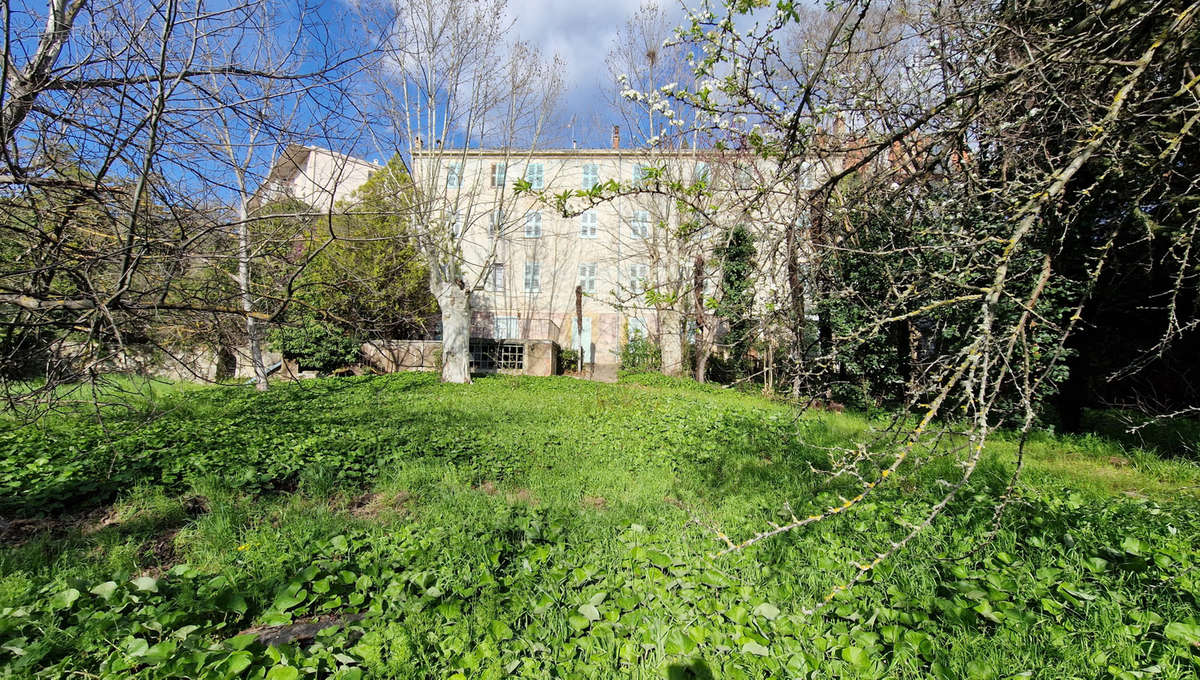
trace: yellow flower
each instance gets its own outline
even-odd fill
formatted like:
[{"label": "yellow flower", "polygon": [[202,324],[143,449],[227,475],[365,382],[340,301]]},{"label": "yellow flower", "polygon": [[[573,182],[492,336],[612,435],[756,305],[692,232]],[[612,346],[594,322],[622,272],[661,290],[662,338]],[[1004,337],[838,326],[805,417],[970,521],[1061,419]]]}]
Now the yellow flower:
[{"label": "yellow flower", "polygon": [[246,543],[248,544],[243,544],[237,547],[238,552],[239,551],[243,551],[247,550],[250,546],[250,544]]}]

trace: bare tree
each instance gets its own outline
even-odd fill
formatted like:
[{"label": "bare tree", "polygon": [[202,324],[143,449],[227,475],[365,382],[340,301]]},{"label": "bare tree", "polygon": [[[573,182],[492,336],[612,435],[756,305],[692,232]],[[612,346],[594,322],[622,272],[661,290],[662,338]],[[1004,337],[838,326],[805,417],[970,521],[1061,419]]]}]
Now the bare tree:
[{"label": "bare tree", "polygon": [[[559,64],[513,38],[504,0],[486,2],[417,0],[408,4],[366,8],[363,13],[371,26],[386,37],[386,57],[375,75],[377,102],[396,137],[387,141],[403,155],[418,194],[411,213],[415,235],[430,268],[430,289],[441,311],[442,379],[448,382],[469,383],[469,343],[472,315],[471,291],[486,279],[495,260],[497,237],[517,226],[520,215],[505,208],[512,202],[515,178],[506,174],[510,161],[525,158],[540,145],[562,87]],[[501,150],[503,155],[485,170],[481,163],[468,163],[486,148]]]},{"label": "bare tree", "polygon": [[[265,170],[263,153],[246,154],[254,162],[240,167],[209,132],[213,118],[245,126],[261,119],[272,99],[305,96],[315,102],[334,95],[363,58],[362,43],[339,48],[305,5],[282,6],[265,0],[221,5],[170,0],[139,4],[51,0],[41,14],[4,5],[5,56],[0,91],[5,227],[2,237],[7,256],[0,277],[0,304],[6,317],[2,340],[6,378],[45,375],[45,387],[31,391],[22,383],[6,383],[12,401],[55,394],[58,385],[92,377],[123,360],[129,344],[156,344],[165,329],[194,325],[195,320],[208,315],[269,318],[271,313],[246,309],[235,294],[206,275],[232,232],[246,221],[227,209],[235,188]],[[253,145],[273,148],[297,131],[273,123],[260,123],[264,134]],[[226,139],[239,156],[249,151],[243,140]],[[286,306],[286,289],[274,313]]]}]

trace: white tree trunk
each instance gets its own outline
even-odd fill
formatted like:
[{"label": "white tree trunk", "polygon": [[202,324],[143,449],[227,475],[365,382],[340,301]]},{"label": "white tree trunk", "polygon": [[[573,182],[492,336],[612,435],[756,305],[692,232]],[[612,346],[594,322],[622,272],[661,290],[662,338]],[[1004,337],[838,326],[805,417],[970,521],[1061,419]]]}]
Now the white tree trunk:
[{"label": "white tree trunk", "polygon": [[683,343],[682,324],[682,315],[678,310],[668,308],[659,311],[659,326],[662,372],[667,375],[680,376],[684,374],[682,343]]},{"label": "white tree trunk", "polygon": [[243,195],[239,211],[240,221],[238,229],[238,268],[237,281],[239,288],[242,309],[245,316],[250,358],[254,369],[256,390],[263,391],[268,389],[267,371],[263,360],[257,320],[253,316],[253,297],[251,289],[249,232],[245,197]]},{"label": "white tree trunk", "polygon": [[471,318],[469,292],[454,283],[444,283],[435,295],[441,311],[442,327],[442,381],[452,383],[470,383],[469,358],[469,343]]}]

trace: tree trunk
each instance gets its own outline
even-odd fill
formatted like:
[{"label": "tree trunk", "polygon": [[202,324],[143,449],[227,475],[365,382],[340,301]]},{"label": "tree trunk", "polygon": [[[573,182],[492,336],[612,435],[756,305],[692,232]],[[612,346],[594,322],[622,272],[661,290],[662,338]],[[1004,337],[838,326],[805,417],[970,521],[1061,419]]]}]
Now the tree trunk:
[{"label": "tree trunk", "polygon": [[469,294],[460,280],[452,283],[442,283],[440,291],[434,292],[441,311],[442,327],[442,368],[441,377],[444,383],[471,383],[469,366],[470,356],[469,342],[471,318]]},{"label": "tree trunk", "polygon": [[661,309],[659,313],[659,328],[662,370],[665,375],[680,376],[684,374],[682,344],[683,340],[681,314],[676,309]]},{"label": "tree trunk", "polygon": [[246,199],[243,193],[240,203],[238,234],[238,271],[237,280],[239,288],[242,310],[245,315],[249,354],[254,371],[256,391],[265,391],[269,388],[267,373],[262,355],[260,335],[257,320],[253,315],[253,295],[251,289],[249,231],[248,212],[246,208]]}]

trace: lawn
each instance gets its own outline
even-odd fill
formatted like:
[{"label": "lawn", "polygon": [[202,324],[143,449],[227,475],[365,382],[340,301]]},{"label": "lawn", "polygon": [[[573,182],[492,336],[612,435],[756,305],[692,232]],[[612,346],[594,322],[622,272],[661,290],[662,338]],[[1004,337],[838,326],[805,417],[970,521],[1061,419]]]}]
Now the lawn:
[{"label": "lawn", "polygon": [[785,516],[785,501],[796,513],[818,510],[849,489],[822,476],[831,448],[865,436],[877,422],[856,414],[808,413],[798,420],[785,403],[660,377],[633,376],[614,386],[559,378],[492,377],[468,386],[440,384],[428,374],[402,374],[279,385],[262,395],[240,386],[161,391],[128,407],[50,417],[37,427],[0,422],[0,512],[5,518],[0,549],[0,677],[359,678],[605,678],[1194,678],[1200,670],[1200,466],[1103,439],[1037,436],[1027,449],[1020,491],[992,541],[984,541],[1017,448],[1004,434],[994,439],[974,480],[933,527],[818,614],[803,613],[920,518],[958,468],[950,457],[891,479],[865,502],[832,519],[719,558],[720,542],[698,519],[742,538]]}]

